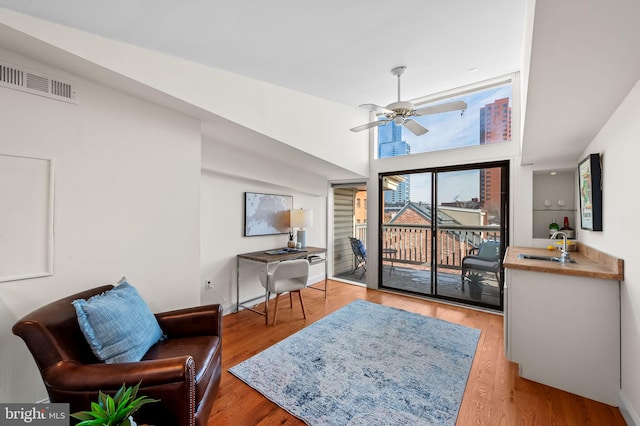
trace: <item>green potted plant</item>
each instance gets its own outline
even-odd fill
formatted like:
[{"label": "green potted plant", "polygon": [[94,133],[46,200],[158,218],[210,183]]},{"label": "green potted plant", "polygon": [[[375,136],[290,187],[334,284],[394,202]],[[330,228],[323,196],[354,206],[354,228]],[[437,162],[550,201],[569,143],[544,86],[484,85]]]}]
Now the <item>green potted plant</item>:
[{"label": "green potted plant", "polygon": [[77,426],[135,426],[136,424],[132,417],[135,412],[146,403],[159,402],[159,400],[148,398],[145,396],[136,397],[141,381],[134,387],[126,387],[124,383],[114,396],[112,397],[99,391],[98,402],[91,402],[91,411],[83,411],[71,414],[71,417],[82,421]]},{"label": "green potted plant", "polygon": [[483,286],[484,276],[481,274],[474,272],[470,272],[465,278],[468,284],[469,292],[471,298],[477,300],[481,298],[483,290]]}]

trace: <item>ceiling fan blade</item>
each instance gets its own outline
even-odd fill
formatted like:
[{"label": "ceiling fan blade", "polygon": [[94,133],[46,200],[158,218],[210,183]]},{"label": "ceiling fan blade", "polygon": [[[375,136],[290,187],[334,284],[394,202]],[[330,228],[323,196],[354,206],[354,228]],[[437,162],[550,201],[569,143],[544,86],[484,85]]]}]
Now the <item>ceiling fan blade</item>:
[{"label": "ceiling fan blade", "polygon": [[357,132],[371,128],[386,124],[388,123],[388,120],[378,120],[380,121],[376,121],[361,125],[350,129],[351,131],[356,132]]},{"label": "ceiling fan blade", "polygon": [[437,105],[431,106],[426,107],[415,110],[414,116],[420,116],[432,114],[452,111],[466,109],[468,105],[463,101],[452,101],[454,102],[445,103]]},{"label": "ceiling fan blade", "polygon": [[404,121],[403,126],[405,127],[417,136],[420,136],[428,132],[428,130],[416,121],[411,119],[408,119]]},{"label": "ceiling fan blade", "polygon": [[381,106],[374,104],[363,104],[359,106],[366,109],[367,109],[372,112],[379,114],[393,114],[393,111]]}]

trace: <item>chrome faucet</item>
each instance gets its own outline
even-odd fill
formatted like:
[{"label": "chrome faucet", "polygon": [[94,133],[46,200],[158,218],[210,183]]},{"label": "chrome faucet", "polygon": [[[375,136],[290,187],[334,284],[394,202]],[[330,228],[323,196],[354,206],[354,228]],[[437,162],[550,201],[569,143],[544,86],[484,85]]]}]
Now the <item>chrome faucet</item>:
[{"label": "chrome faucet", "polygon": [[570,257],[570,253],[568,252],[567,239],[567,235],[563,232],[559,231],[555,231],[551,236],[550,239],[555,239],[558,234],[562,235],[563,239],[563,245],[562,254],[559,259],[561,263],[568,263],[571,261]]}]

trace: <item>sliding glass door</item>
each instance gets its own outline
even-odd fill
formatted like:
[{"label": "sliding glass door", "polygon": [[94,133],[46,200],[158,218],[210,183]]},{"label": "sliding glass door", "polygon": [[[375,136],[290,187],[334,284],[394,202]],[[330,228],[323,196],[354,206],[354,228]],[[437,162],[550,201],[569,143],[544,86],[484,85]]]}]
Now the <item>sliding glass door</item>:
[{"label": "sliding glass door", "polygon": [[381,205],[380,260],[380,287],[499,309],[503,306],[502,291],[503,285],[501,261],[507,239],[508,173],[508,161],[380,174]]},{"label": "sliding glass door", "polygon": [[333,228],[333,265],[332,278],[366,285],[366,257],[358,256],[354,249],[353,240],[359,241],[366,254],[367,240],[367,218],[366,214],[367,198],[366,183],[332,184]]}]

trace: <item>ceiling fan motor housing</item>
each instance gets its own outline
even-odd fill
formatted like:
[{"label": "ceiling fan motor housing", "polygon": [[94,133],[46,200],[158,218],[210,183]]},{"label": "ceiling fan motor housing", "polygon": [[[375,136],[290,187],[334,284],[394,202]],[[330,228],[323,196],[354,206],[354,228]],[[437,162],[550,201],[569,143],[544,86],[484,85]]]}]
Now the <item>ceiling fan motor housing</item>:
[{"label": "ceiling fan motor housing", "polygon": [[410,116],[415,109],[414,104],[408,101],[397,101],[399,102],[394,102],[388,105],[386,108],[394,112],[399,115],[405,116]]},{"label": "ceiling fan motor housing", "polygon": [[392,74],[398,77],[398,101],[390,104],[384,107],[374,104],[363,104],[361,106],[378,115],[384,115],[385,120],[378,120],[349,129],[356,132],[384,125],[392,121],[397,125],[402,125],[417,136],[421,136],[429,131],[424,126],[410,117],[415,117],[437,113],[463,109],[467,108],[466,102],[460,101],[451,102],[434,106],[423,107],[417,111],[411,101],[401,101],[400,92],[400,78],[406,69],[404,65],[391,70]]}]

